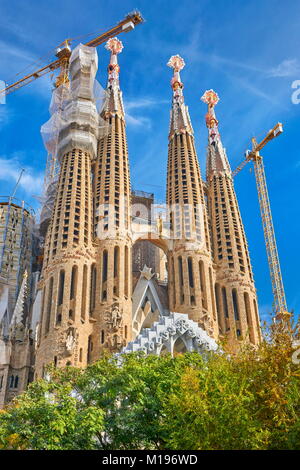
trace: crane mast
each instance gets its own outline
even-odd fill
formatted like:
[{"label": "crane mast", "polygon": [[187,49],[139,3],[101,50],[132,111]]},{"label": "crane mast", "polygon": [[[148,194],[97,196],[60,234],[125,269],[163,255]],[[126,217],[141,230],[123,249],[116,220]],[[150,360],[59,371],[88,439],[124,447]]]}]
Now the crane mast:
[{"label": "crane mast", "polygon": [[259,152],[268,142],[283,132],[282,124],[278,123],[274,128],[269,131],[264,139],[259,143],[252,137],[252,150],[246,152],[246,157],[233,173],[234,177],[249,161],[253,160],[255,174],[258,197],[262,222],[268,262],[269,266],[274,302],[274,311],[276,320],[282,320],[290,316],[287,306],[283,282],[281,272],[279,257],[276,243],[275,232],[272,218],[271,207],[268,194],[266,178],[264,168],[263,159]]}]

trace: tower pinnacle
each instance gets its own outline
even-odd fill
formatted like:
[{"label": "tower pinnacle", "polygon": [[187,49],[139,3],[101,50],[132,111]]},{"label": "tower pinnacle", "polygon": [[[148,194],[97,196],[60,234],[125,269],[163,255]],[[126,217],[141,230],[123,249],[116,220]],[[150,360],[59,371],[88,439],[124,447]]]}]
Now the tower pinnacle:
[{"label": "tower pinnacle", "polygon": [[170,58],[167,64],[170,68],[173,68],[174,72],[173,76],[171,80],[171,86],[173,90],[173,95],[171,115],[169,139],[175,134],[181,134],[187,132],[191,134],[193,133],[193,131],[187,107],[184,103],[183,90],[183,84],[180,78],[180,70],[184,69],[185,63],[183,58],[178,55],[175,55]]},{"label": "tower pinnacle", "polygon": [[211,89],[206,91],[201,98],[202,101],[208,105],[208,111],[205,117],[206,123],[208,130],[208,143],[207,166],[207,180],[211,177],[212,172],[225,172],[230,175],[231,174],[231,170],[226,154],[226,152],[222,144],[218,128],[218,121],[216,117],[214,109],[215,105],[219,102],[219,95],[213,90]]},{"label": "tower pinnacle", "polygon": [[181,82],[180,75],[180,71],[184,68],[185,64],[184,60],[178,55],[174,55],[176,56],[171,56],[167,64],[170,68],[173,68],[174,72],[174,74],[171,81],[171,86],[173,90],[173,98],[174,100],[179,102],[183,102],[183,83]]},{"label": "tower pinnacle", "polygon": [[117,61],[117,55],[122,52],[123,48],[123,45],[121,41],[115,37],[116,38],[110,38],[107,42],[105,46],[105,48],[111,52],[110,62],[108,68],[108,86],[113,84],[118,85],[119,83],[119,74],[120,68]]},{"label": "tower pinnacle", "polygon": [[122,94],[120,90],[119,83],[119,74],[120,68],[117,61],[117,56],[123,49],[123,45],[121,41],[115,37],[116,38],[111,38],[106,42],[105,48],[111,52],[110,61],[108,68],[107,96],[106,103],[104,107],[104,116],[110,116],[115,115],[117,112],[120,118],[124,118],[124,110],[122,98]]}]

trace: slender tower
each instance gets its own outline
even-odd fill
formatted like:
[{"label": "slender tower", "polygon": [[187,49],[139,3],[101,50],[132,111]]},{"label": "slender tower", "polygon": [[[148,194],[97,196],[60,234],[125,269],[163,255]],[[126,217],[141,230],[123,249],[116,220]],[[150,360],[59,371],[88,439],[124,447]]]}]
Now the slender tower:
[{"label": "slender tower", "polygon": [[71,98],[65,108],[60,131],[58,137],[58,156],[60,160],[60,172],[55,203],[45,242],[45,254],[40,286],[43,290],[42,315],[36,361],[36,377],[43,375],[44,366],[52,362],[59,366],[70,365],[82,367],[86,366],[89,356],[87,345],[93,326],[89,313],[90,278],[94,259],[94,251],[92,241],[92,224],[93,220],[92,201],[91,166],[97,151],[98,123],[98,115],[93,94],[93,87],[97,66],[97,54],[95,49],[80,45],[72,52],[70,60],[70,76]]},{"label": "slender tower", "polygon": [[132,274],[131,261],[132,241],[130,211],[130,178],[123,102],[119,84],[119,67],[116,56],[124,49],[121,41],[116,38],[112,38],[107,42],[106,47],[111,53],[108,69],[108,79],[106,93],[106,101],[100,117],[106,122],[110,129],[108,134],[99,139],[98,146],[98,154],[94,169],[94,181],[93,185],[94,203],[94,232],[96,248],[96,263],[93,269],[93,274],[91,300],[91,310],[95,323],[92,341],[91,360],[98,357],[102,350],[117,351],[131,339],[132,307],[131,297],[132,289]]},{"label": "slender tower", "polygon": [[208,111],[206,115],[206,124],[208,128],[207,169],[208,199],[209,212],[211,223],[214,259],[216,266],[216,278],[215,291],[220,335],[227,334],[231,341],[242,340],[247,340],[256,345],[260,339],[260,331],[256,293],[245,233],[234,188],[230,165],[218,131],[218,121],[215,116],[214,107],[219,101],[218,95],[212,90],[207,90],[201,98],[208,106]]},{"label": "slender tower", "polygon": [[169,303],[171,311],[186,313],[210,334],[217,338],[218,332],[214,294],[214,276],[210,251],[210,244],[208,224],[204,193],[198,160],[195,148],[193,131],[187,107],[184,103],[183,88],[179,73],[185,64],[179,55],[171,57],[167,65],[174,69],[174,74],[170,84],[173,90],[173,97],[170,121],[168,156],[167,189],[167,202],[169,209],[172,241],[169,246],[168,259],[169,285]]}]

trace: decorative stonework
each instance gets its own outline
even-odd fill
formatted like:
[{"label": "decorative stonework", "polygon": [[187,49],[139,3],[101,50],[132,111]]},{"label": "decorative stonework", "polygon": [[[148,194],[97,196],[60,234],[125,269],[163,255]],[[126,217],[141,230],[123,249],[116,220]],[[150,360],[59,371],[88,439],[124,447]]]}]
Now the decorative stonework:
[{"label": "decorative stonework", "polygon": [[153,354],[160,355],[163,348],[174,355],[176,342],[179,338],[183,342],[187,351],[195,350],[201,353],[209,351],[217,351],[218,347],[216,342],[201,328],[193,321],[188,318],[187,315],[178,313],[170,313],[169,315],[161,316],[158,322],[155,322],[151,328],[144,328],[133,342],[130,342],[120,353],[129,353],[138,351],[142,351],[147,354]]},{"label": "decorative stonework", "polygon": [[119,330],[122,326],[122,313],[119,308],[118,304],[114,304],[111,309],[110,311],[106,312],[105,318],[108,326],[108,331],[113,332],[115,332]]}]

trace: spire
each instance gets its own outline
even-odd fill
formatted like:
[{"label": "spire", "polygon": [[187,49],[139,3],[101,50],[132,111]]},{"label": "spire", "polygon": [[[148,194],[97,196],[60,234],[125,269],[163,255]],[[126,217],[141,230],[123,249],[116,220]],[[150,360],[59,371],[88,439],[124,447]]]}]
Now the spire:
[{"label": "spire", "polygon": [[208,111],[205,117],[206,123],[208,129],[208,133],[207,174],[208,181],[212,173],[219,172],[225,172],[231,176],[231,170],[224,147],[223,147],[218,129],[218,121],[216,117],[214,109],[215,105],[219,102],[218,94],[211,89],[206,91],[201,98],[202,101],[208,105]]},{"label": "spire", "polygon": [[119,112],[124,116],[124,111],[122,99],[122,96],[119,85],[119,76],[120,68],[117,59],[117,55],[123,51],[123,45],[121,41],[115,37],[116,38],[111,38],[106,42],[105,48],[111,52],[110,61],[108,68],[108,77],[107,88],[108,96],[104,110],[106,115],[110,115]]},{"label": "spire", "polygon": [[188,132],[191,135],[193,131],[188,111],[188,107],[184,103],[183,88],[183,84],[180,78],[180,70],[182,70],[185,65],[184,61],[179,55],[175,55],[170,58],[167,64],[170,68],[173,68],[174,72],[173,76],[171,80],[171,86],[173,90],[172,108],[171,113],[169,138],[172,138],[174,134],[184,133]]}]

